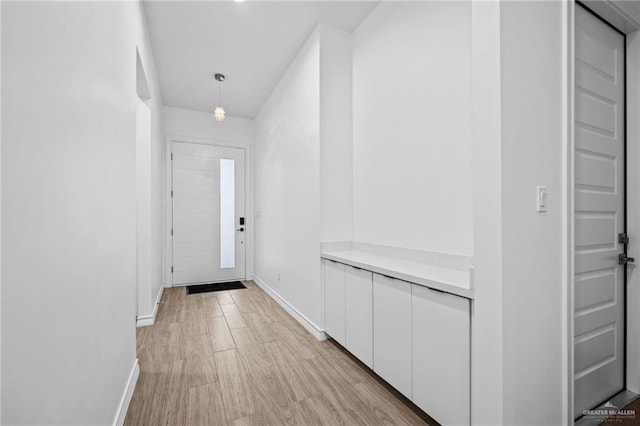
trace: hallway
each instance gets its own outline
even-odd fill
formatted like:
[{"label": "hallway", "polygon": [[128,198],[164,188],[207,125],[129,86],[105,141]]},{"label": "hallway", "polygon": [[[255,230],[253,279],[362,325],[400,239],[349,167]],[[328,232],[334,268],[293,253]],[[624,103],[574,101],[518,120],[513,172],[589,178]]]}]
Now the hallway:
[{"label": "hallway", "polygon": [[155,326],[137,328],[137,351],[141,372],[125,421],[125,425],[220,425],[287,424],[298,425],[321,424],[387,424],[410,425],[425,424],[429,419],[422,413],[418,414],[377,379],[361,364],[346,354],[330,341],[317,341],[252,281],[244,281],[248,289],[189,295],[180,287],[165,289]]}]

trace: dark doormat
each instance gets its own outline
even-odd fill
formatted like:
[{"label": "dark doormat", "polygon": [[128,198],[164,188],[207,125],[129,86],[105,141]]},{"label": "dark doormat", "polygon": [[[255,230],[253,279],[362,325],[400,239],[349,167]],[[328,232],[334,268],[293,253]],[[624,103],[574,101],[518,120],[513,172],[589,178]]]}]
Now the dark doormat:
[{"label": "dark doormat", "polygon": [[243,289],[247,287],[239,281],[235,281],[231,282],[213,283],[192,285],[186,286],[187,290],[187,294],[194,294],[220,291],[238,289]]}]

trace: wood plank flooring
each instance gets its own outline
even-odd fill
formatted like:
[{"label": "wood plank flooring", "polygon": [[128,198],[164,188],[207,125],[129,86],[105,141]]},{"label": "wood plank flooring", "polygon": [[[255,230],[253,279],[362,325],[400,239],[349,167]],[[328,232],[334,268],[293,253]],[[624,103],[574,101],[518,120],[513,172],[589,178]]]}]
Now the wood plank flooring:
[{"label": "wood plank flooring", "polygon": [[207,425],[420,425],[436,423],[391,389],[364,366],[331,341],[319,342],[312,336],[254,283],[246,281],[247,289],[187,295],[184,288],[165,289],[156,323],[152,326],[137,329],[137,349],[141,372],[125,421],[126,426],[154,425]]}]

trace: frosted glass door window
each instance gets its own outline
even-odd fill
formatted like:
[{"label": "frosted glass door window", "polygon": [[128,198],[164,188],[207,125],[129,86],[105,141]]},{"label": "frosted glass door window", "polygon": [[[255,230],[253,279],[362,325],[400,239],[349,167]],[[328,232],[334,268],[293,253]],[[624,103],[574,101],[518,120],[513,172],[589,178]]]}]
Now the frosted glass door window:
[{"label": "frosted glass door window", "polygon": [[235,161],[231,159],[220,159],[220,254],[220,268],[235,268],[235,235],[236,231],[235,224]]},{"label": "frosted glass door window", "polygon": [[247,224],[239,225],[244,217],[244,149],[192,143],[173,142],[172,147],[173,158],[172,163],[172,217],[173,224],[172,247],[172,284],[188,284],[239,280],[245,278],[245,239]]}]

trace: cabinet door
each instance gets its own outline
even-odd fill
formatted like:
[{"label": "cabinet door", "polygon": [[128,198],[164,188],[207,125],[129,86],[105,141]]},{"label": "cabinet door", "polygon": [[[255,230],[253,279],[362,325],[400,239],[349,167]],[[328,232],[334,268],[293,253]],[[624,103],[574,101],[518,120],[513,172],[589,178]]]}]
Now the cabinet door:
[{"label": "cabinet door", "polygon": [[464,298],[433,290],[417,285],[412,285],[413,396],[412,401],[442,425],[469,425],[470,421],[470,312],[469,301]]},{"label": "cabinet door", "polygon": [[373,307],[372,272],[361,269],[345,266],[346,280],[346,348],[361,361],[371,369],[373,366],[373,322],[372,311]]},{"label": "cabinet door", "polygon": [[345,334],[345,265],[328,260],[325,260],[325,332],[344,347],[346,342]]},{"label": "cabinet door", "polygon": [[374,273],[373,299],[374,335],[374,371],[385,380],[410,399],[412,394],[411,357],[411,283],[379,275]]}]

